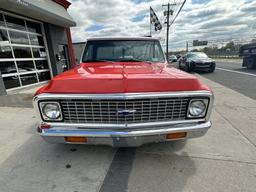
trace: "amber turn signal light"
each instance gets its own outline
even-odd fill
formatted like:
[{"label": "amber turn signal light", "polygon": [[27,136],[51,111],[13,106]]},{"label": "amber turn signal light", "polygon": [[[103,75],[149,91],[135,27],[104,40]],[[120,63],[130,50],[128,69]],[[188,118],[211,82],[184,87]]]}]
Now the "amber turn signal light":
[{"label": "amber turn signal light", "polygon": [[86,143],[87,142],[87,138],[85,137],[65,137],[65,141],[67,142],[78,143]]},{"label": "amber turn signal light", "polygon": [[186,132],[179,132],[177,133],[171,133],[166,135],[166,139],[179,139],[184,138],[188,135],[187,134]]}]

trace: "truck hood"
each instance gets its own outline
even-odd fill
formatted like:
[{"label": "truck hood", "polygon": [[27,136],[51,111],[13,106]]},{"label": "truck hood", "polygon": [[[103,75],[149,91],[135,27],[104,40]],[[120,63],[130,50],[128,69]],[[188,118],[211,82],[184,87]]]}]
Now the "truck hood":
[{"label": "truck hood", "polygon": [[45,93],[64,93],[75,94],[79,93],[83,94],[85,93],[89,94],[116,93],[157,92],[184,91],[205,90],[209,90],[209,88],[201,83],[196,77],[192,75],[179,70],[175,68],[168,68],[165,64],[159,63],[137,62],[117,62],[113,63],[109,62],[95,62],[93,63],[82,63],[78,66],[53,78],[49,83],[49,84],[39,90],[36,94]]},{"label": "truck hood", "polygon": [[214,60],[210,58],[190,58],[192,59],[188,59],[188,61],[198,63],[205,63],[214,62]]}]

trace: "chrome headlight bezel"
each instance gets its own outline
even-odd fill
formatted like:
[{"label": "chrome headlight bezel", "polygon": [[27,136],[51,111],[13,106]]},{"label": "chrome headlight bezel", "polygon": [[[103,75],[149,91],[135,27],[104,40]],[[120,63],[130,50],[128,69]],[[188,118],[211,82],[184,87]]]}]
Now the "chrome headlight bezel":
[{"label": "chrome headlight bezel", "polygon": [[[200,118],[204,118],[206,117],[209,105],[209,98],[194,98],[196,99],[191,99],[189,102],[189,103],[187,111],[187,118],[192,119]],[[192,106],[191,105],[195,102],[201,102],[205,107],[202,113],[201,113],[197,115],[195,115],[191,114],[190,110]]]},{"label": "chrome headlight bezel", "polygon": [[[61,107],[59,103],[60,102],[52,101],[42,101],[40,102],[39,103],[39,108],[42,120],[47,122],[51,122],[62,121],[63,119],[63,117]],[[46,105],[49,105],[50,104],[57,106],[58,110],[60,114],[57,118],[52,118],[48,117],[44,111],[44,107],[45,109]]]}]

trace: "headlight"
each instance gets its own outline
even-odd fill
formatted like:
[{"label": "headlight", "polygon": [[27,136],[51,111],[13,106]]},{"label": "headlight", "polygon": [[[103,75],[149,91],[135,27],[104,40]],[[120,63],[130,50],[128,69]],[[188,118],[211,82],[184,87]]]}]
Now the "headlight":
[{"label": "headlight", "polygon": [[53,121],[58,121],[62,120],[61,110],[59,104],[60,103],[54,102],[42,102],[40,103],[40,107],[42,114],[42,116],[44,120]]},{"label": "headlight", "polygon": [[204,117],[206,113],[208,103],[208,99],[192,99],[190,102],[188,112],[188,117],[193,118]]}]

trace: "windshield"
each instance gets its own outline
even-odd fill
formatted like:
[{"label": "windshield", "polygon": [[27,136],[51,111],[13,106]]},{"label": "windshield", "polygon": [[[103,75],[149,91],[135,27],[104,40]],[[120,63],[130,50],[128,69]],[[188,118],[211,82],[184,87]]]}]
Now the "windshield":
[{"label": "windshield", "polygon": [[112,62],[121,61],[125,61],[129,62],[136,61],[141,62],[139,61],[160,62],[165,62],[164,56],[162,50],[158,41],[138,40],[137,41],[133,40],[104,40],[106,41],[100,40],[102,41],[88,41],[83,55],[82,62],[99,61],[114,61]]},{"label": "windshield", "polygon": [[189,58],[193,58],[191,57],[196,58],[208,58],[208,57],[205,53],[201,52],[197,52],[199,53],[190,53],[186,56]]}]

